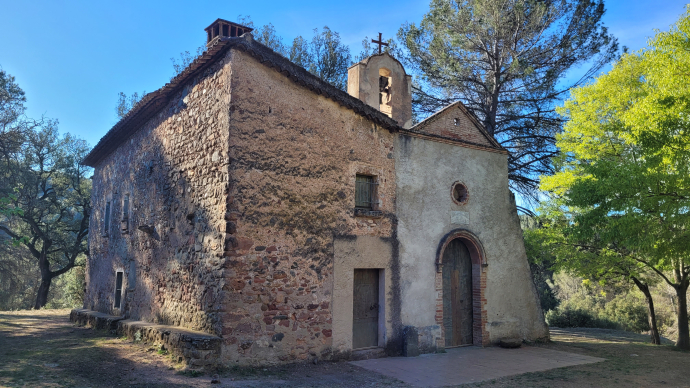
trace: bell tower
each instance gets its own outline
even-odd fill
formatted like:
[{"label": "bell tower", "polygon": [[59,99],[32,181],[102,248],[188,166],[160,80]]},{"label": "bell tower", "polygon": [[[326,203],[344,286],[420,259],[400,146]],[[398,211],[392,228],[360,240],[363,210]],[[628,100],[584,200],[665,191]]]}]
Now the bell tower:
[{"label": "bell tower", "polygon": [[348,68],[348,93],[392,118],[403,128],[410,128],[412,124],[411,93],[411,76],[407,75],[401,63],[387,52],[384,52],[370,56]]}]

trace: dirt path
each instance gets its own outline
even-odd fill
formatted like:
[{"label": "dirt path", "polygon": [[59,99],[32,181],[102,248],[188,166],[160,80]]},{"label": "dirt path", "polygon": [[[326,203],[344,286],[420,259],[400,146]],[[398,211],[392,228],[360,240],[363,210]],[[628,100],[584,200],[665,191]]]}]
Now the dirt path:
[{"label": "dirt path", "polygon": [[0,387],[253,387],[283,387],[287,386],[298,387],[324,386],[331,387],[354,387],[375,386],[404,387],[408,386],[393,379],[369,372],[345,362],[295,365],[267,368],[241,368],[219,371],[221,384],[211,384],[211,376],[183,370],[185,366],[175,362],[167,355],[158,353],[157,349],[116,337],[110,334],[76,326],[69,321],[69,310],[42,310],[36,311],[0,312]]},{"label": "dirt path", "polygon": [[[183,365],[176,363],[167,354],[159,354],[157,349],[89,329],[77,327],[68,321],[69,310],[43,310],[39,311],[0,312],[0,387],[343,387],[408,387],[404,383],[365,370],[345,362],[295,365],[265,368],[241,368],[219,371],[221,383],[212,385],[210,375],[195,376],[193,372],[183,370]],[[690,387],[690,353],[677,351],[669,345],[657,347],[646,344],[647,337],[629,333],[608,330],[578,329],[578,330],[552,330],[553,342],[542,346],[553,349],[606,358],[606,362],[521,375],[473,385],[485,387],[651,387]]]}]

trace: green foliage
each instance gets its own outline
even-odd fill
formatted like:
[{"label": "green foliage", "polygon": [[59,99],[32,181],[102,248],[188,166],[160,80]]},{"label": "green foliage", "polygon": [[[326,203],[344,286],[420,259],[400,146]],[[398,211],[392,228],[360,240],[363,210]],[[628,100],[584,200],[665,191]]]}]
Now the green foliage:
[{"label": "green foliage", "polygon": [[[142,92],[140,96],[137,92],[135,92],[128,96],[125,93],[121,92],[118,95],[118,101],[115,109],[118,119],[122,119],[146,94],[146,92]],[[185,55],[189,62],[185,65],[179,71],[181,72],[193,59],[189,54],[189,52],[185,52],[181,54],[183,58],[182,62],[185,63]],[[174,59],[170,58],[173,60],[173,65],[177,70],[178,66],[182,66],[182,64],[177,64]]]},{"label": "green foliage", "polygon": [[15,146],[21,142],[21,128],[28,123],[21,118],[26,109],[24,105],[26,101],[26,97],[24,92],[16,82],[13,76],[0,69],[0,144],[3,148]]},{"label": "green foliage", "polygon": [[351,62],[351,58],[348,47],[342,43],[339,34],[324,26],[322,30],[314,29],[314,35],[310,43],[309,48],[311,59],[307,70],[321,79],[342,90],[346,90],[347,84],[347,69]]},{"label": "green foliage", "polygon": [[557,309],[549,311],[546,315],[547,322],[552,326],[563,327],[587,327],[624,330],[638,333],[650,330],[645,301],[639,292],[630,292],[629,287],[613,286],[603,286],[579,277],[562,272],[554,276],[554,288],[561,302]]},{"label": "green foliage", "polygon": [[556,308],[557,308],[560,302],[553,291],[551,277],[554,274],[552,269],[542,264],[530,263],[530,268],[532,276],[539,298],[541,307],[544,312],[547,312]]},{"label": "green foliage", "polygon": [[40,274],[33,258],[27,248],[21,245],[8,244],[9,238],[0,238],[0,311],[9,310],[29,309],[33,307],[40,282]]},{"label": "green foliage", "polygon": [[[451,102],[461,100],[484,124],[485,129],[510,151],[509,166],[511,188],[522,193],[531,193],[538,185],[537,176],[552,172],[549,158],[556,154],[554,135],[561,130],[562,120],[554,109],[569,88],[580,84],[595,74],[615,57],[617,42],[600,23],[605,10],[602,1],[575,0],[542,1],[526,0],[431,0],[429,11],[418,24],[404,24],[397,35],[408,52],[406,59],[407,70],[420,75],[422,88],[414,89],[414,112],[421,117],[426,117]],[[568,71],[585,65],[584,76],[573,84],[564,84]]]},{"label": "green foliage", "polygon": [[[557,142],[562,154],[555,160],[556,174],[542,178],[541,188],[550,193],[552,199],[544,211],[554,231],[548,231],[552,244],[569,246],[573,251],[563,263],[583,273],[591,273],[601,277],[612,273],[631,280],[656,276],[676,289],[679,300],[685,301],[690,277],[690,143],[689,123],[690,111],[690,45],[687,38],[690,33],[690,14],[685,13],[668,33],[658,33],[650,42],[650,48],[633,54],[624,54],[610,72],[600,76],[590,85],[573,90],[571,97],[559,112],[569,119]],[[679,348],[690,348],[686,310],[678,308]]]},{"label": "green foliage", "polygon": [[[359,54],[355,56],[355,62],[358,62],[372,55],[378,54],[379,51],[378,44],[373,43],[371,38],[366,35],[362,42],[362,50]],[[401,59],[404,57],[404,53],[398,45],[397,41],[393,38],[389,38],[383,41],[388,46],[382,46],[381,51],[384,52],[389,53],[393,56]],[[376,40],[378,40],[378,36],[375,36]]]},{"label": "green foliage", "polygon": [[0,215],[8,218],[14,215],[22,215],[23,213],[22,209],[14,206],[11,204],[17,199],[16,195],[12,194],[8,194],[4,197],[0,197]]},{"label": "green foliage", "polygon": [[[36,291],[35,309],[43,307],[47,301],[52,280],[67,272],[73,267],[78,256],[87,253],[87,244],[91,182],[86,176],[91,170],[80,163],[90,148],[85,142],[69,135],[60,136],[56,121],[44,119],[37,121],[23,117],[24,95],[10,76],[2,72],[0,78],[3,89],[0,94],[0,118],[11,121],[2,123],[0,134],[0,196],[1,200],[0,223],[0,240],[4,249],[0,253],[0,279],[4,280],[0,290],[0,303],[9,308],[24,307],[27,291]],[[40,272],[40,281],[36,282],[37,272]],[[12,241],[12,247],[7,247],[7,240]]]},{"label": "green foliage", "polygon": [[560,302],[553,289],[553,278],[555,270],[555,258],[550,251],[544,249],[544,246],[535,231],[539,226],[532,222],[535,219],[522,215],[521,220],[523,231],[524,243],[532,276],[540,301],[541,308],[545,313],[558,307]]},{"label": "green foliage", "polygon": [[569,306],[563,306],[555,310],[549,311],[546,315],[546,319],[550,327],[551,326],[564,328],[571,327],[599,328],[608,329],[620,329],[619,325],[609,320],[599,318],[587,310],[574,308]]},{"label": "green foliage", "polygon": [[58,309],[61,308],[82,308],[84,303],[85,281],[85,256],[80,256],[75,263],[75,267],[64,275],[57,278],[52,285],[49,300],[45,307]]},{"label": "green foliage", "polygon": [[185,370],[179,371],[175,374],[186,376],[189,377],[194,378],[198,377],[203,376],[204,373],[203,372],[198,370],[187,369]]},{"label": "green foliage", "polygon": [[[179,58],[170,57],[174,71],[173,75],[171,79],[175,77],[181,73],[198,57],[203,54],[205,50],[205,46],[203,45],[196,49],[195,53],[191,53],[190,51],[185,51],[179,54]],[[137,98],[142,98],[147,93],[143,92],[140,97],[135,93],[130,97],[135,99],[134,103],[138,102]]]},{"label": "green foliage", "polygon": [[[255,40],[269,48],[339,89],[346,90],[347,84],[347,69],[352,63],[349,47],[342,43],[339,33],[333,31],[325,25],[322,30],[314,29],[314,34],[310,40],[298,35],[289,46],[285,45],[282,38],[271,23],[257,27],[248,15],[238,15],[237,23],[253,29],[252,35]],[[181,53],[179,59],[171,58],[174,69],[173,77],[180,73],[205,51],[205,45],[198,48],[195,56],[188,51]],[[123,117],[138,101],[139,96],[135,93],[129,97],[120,92],[120,98],[116,110],[119,118]]]},{"label": "green foliage", "polygon": [[647,309],[644,304],[644,300],[631,294],[618,295],[618,296],[606,304],[604,313],[608,318],[617,323],[625,330],[640,333],[650,330],[648,318]]},{"label": "green foliage", "polygon": [[595,304],[579,303],[565,303],[554,310],[549,311],[546,315],[546,320],[550,326],[561,327],[582,327],[612,329],[624,330],[639,333],[650,330],[649,326],[646,309],[638,300],[631,300],[622,296],[606,304],[604,308],[599,307]]}]

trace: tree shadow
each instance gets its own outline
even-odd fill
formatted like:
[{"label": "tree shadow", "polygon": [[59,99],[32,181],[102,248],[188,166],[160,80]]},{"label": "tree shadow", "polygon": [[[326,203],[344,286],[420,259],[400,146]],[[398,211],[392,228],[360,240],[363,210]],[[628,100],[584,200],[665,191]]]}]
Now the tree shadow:
[{"label": "tree shadow", "polygon": [[0,386],[25,385],[29,386],[44,385],[73,386],[110,387],[120,385],[158,387],[186,387],[198,383],[209,384],[206,378],[190,382],[188,377],[177,374],[170,368],[174,365],[170,359],[121,339],[110,333],[83,327],[76,327],[66,319],[38,315],[17,315],[6,313],[0,315],[0,329],[11,329],[0,331],[0,382]]}]

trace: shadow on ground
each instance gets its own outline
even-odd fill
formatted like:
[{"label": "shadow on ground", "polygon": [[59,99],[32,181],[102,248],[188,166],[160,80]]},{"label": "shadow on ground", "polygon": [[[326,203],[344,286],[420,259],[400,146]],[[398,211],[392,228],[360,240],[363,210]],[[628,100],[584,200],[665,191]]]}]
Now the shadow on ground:
[{"label": "shadow on ground", "polygon": [[[69,310],[43,310],[37,311],[0,312],[0,386],[15,387],[276,387],[362,387],[366,386],[409,387],[400,381],[365,370],[346,362],[292,365],[263,368],[228,368],[219,372],[221,383],[210,385],[211,376],[182,370],[184,365],[176,363],[167,354],[159,354],[156,348],[143,344],[132,343],[131,339],[122,339],[108,333],[74,326],[68,319]],[[523,374],[471,385],[485,387],[616,387],[689,386],[690,353],[678,351],[671,345],[652,346],[647,336],[611,330],[593,329],[552,329],[552,343],[533,346],[591,356],[605,358],[604,362]]]},{"label": "shadow on ground", "polygon": [[406,385],[388,377],[369,372],[346,362],[292,365],[263,368],[227,368],[219,371],[221,383],[212,385],[210,374],[184,369],[184,365],[176,362],[169,356],[153,347],[117,337],[110,333],[76,326],[69,321],[69,310],[43,310],[35,311],[0,312],[0,387],[7,387],[170,387],[302,387],[318,386],[337,387],[353,387],[372,386],[406,387]]}]

